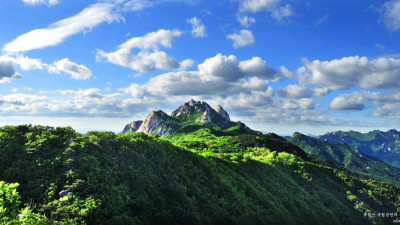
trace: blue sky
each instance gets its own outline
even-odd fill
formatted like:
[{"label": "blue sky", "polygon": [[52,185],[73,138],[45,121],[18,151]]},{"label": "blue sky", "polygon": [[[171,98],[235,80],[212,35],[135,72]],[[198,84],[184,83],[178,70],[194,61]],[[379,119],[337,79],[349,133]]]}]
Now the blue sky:
[{"label": "blue sky", "polygon": [[161,109],[168,113],[191,99],[206,101],[212,106],[220,104],[227,110],[233,120],[239,120],[249,125],[253,129],[287,135],[295,131],[317,134],[340,129],[365,131],[380,129],[398,128],[400,119],[400,0],[383,1],[373,0],[360,1],[234,0],[219,1],[193,0],[100,0],[96,1],[60,0],[15,0],[0,2],[0,125],[29,123],[56,126],[71,126],[81,132],[92,130],[108,130],[119,132],[130,121],[143,119],[152,110]]}]

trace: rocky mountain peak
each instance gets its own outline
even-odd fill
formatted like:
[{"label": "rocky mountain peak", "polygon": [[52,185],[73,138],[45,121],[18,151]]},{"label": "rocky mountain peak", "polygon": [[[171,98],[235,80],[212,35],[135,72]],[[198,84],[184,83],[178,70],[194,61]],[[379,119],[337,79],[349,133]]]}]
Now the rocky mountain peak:
[{"label": "rocky mountain peak", "polygon": [[196,104],[196,100],[195,102],[192,98],[187,104],[190,106],[194,106]]},{"label": "rocky mountain peak", "polygon": [[223,109],[221,105],[217,105],[215,109],[216,112],[224,118],[230,121],[230,118],[228,113]]},{"label": "rocky mountain peak", "polygon": [[155,129],[169,118],[169,117],[167,114],[160,110],[159,111],[155,111],[153,110],[145,119],[137,130],[136,132],[143,132],[149,134],[151,134]]},{"label": "rocky mountain peak", "polygon": [[[148,134],[155,133],[161,136],[165,134],[168,130],[173,129],[169,132],[174,132],[173,130],[177,129],[177,126],[171,127],[171,124],[181,123],[183,121],[187,121],[184,123],[192,123],[194,124],[200,122],[200,123],[211,122],[217,125],[223,129],[226,129],[233,126],[237,124],[231,121],[228,113],[219,104],[214,110],[210,105],[203,101],[196,101],[192,99],[190,101],[185,103],[177,109],[172,112],[170,116],[169,116],[162,111],[153,111],[147,116],[143,122],[136,121],[131,123],[127,125],[123,131],[123,133],[131,131],[139,132],[143,132]],[[186,117],[179,117],[182,115],[189,115]]]},{"label": "rocky mountain peak", "polygon": [[134,132],[137,131],[143,122],[144,121],[139,120],[138,121],[134,121],[126,125],[122,132],[122,133],[126,133],[132,131]]},{"label": "rocky mountain peak", "polygon": [[300,138],[304,138],[308,139],[311,138],[299,132],[294,132],[292,136],[292,138],[296,137]]},{"label": "rocky mountain peak", "polygon": [[175,110],[171,113],[171,117],[177,117],[184,114],[201,113],[203,113],[212,109],[206,102],[196,101],[192,99],[190,101],[185,103],[177,109]]}]

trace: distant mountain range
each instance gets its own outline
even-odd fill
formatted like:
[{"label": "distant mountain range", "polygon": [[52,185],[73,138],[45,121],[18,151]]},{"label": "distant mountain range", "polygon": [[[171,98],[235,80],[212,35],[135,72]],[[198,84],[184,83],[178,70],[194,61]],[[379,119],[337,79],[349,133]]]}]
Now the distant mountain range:
[{"label": "distant mountain range", "polygon": [[350,146],[355,147],[361,152],[367,155],[376,157],[387,163],[392,166],[400,168],[400,132],[394,129],[385,132],[383,131],[376,130],[366,133],[362,133],[354,131],[348,131],[346,132],[342,131],[330,132],[324,135],[316,137],[319,140],[325,140],[334,143],[344,143]]},{"label": "distant mountain range", "polygon": [[[351,146],[345,143],[332,142],[325,140],[327,139],[322,140],[304,135],[297,132],[287,140],[296,145],[309,154],[315,154],[337,165],[339,165],[352,171],[367,174],[376,178],[387,181],[400,186],[400,169],[389,165],[376,157],[370,156],[361,151],[358,146]],[[330,136],[332,141],[334,136]]]}]

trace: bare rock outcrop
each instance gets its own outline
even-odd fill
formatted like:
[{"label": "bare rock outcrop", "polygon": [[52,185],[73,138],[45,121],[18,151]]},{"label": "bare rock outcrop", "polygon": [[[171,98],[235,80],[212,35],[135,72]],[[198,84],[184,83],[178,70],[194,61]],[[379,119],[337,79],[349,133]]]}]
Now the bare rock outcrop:
[{"label": "bare rock outcrop", "polygon": [[228,113],[223,109],[221,105],[217,105],[215,109],[216,112],[224,118],[230,121],[230,118]]},{"label": "bare rock outcrop", "polygon": [[159,111],[155,111],[153,110],[145,119],[136,132],[143,132],[147,134],[151,134],[155,129],[169,118],[169,117],[167,114],[160,110]]},{"label": "bare rock outcrop", "polygon": [[125,133],[130,131],[139,132],[143,132],[147,134],[151,134],[154,133],[160,136],[164,136],[167,132],[172,133],[179,129],[179,124],[191,124],[211,122],[224,129],[231,127],[237,124],[231,121],[228,113],[219,104],[214,110],[210,105],[203,101],[196,101],[192,99],[188,102],[185,103],[177,109],[172,112],[170,116],[169,116],[162,111],[153,111],[146,117],[144,121],[135,121],[127,125],[122,132]]},{"label": "bare rock outcrop", "polygon": [[126,133],[132,131],[134,132],[137,131],[143,122],[144,121],[138,120],[140,121],[134,121],[126,125],[122,132],[122,133]]}]

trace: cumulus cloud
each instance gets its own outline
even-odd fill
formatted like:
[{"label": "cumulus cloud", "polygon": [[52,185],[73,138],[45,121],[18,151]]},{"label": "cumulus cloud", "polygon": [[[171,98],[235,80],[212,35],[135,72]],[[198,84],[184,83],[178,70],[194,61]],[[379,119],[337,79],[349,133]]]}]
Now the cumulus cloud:
[{"label": "cumulus cloud", "polygon": [[186,70],[186,69],[191,67],[193,66],[195,62],[194,61],[190,59],[185,59],[187,60],[183,60],[180,64],[179,70]]},{"label": "cumulus cloud", "polygon": [[284,88],[280,88],[277,92],[279,96],[284,98],[291,99],[311,98],[315,96],[322,96],[326,95],[330,93],[330,90],[327,88],[317,88],[313,89],[305,87],[306,86],[296,85],[288,85]]},{"label": "cumulus cloud", "polygon": [[11,81],[11,79],[17,79],[21,78],[21,75],[20,74],[16,72],[14,65],[14,61],[16,61],[12,58],[7,56],[1,56],[0,59],[0,83],[10,83]]},{"label": "cumulus cloud", "polygon": [[340,59],[336,59],[329,61],[323,61],[315,60],[311,62],[306,61],[304,66],[299,68],[297,72],[299,76],[300,81],[311,84],[318,85],[334,90],[342,90],[357,86],[367,89],[395,89],[400,88],[400,60],[392,58],[382,57],[374,59],[369,59],[366,57],[353,56],[355,57],[344,57]]},{"label": "cumulus cloud", "polygon": [[239,63],[239,67],[243,72],[243,73],[255,76],[269,80],[273,80],[278,78],[276,70],[268,66],[266,62],[259,57],[253,57],[252,59],[248,60],[242,61]]},{"label": "cumulus cloud", "polygon": [[68,37],[77,33],[92,29],[105,21],[110,23],[119,19],[119,16],[112,14],[113,4],[105,3],[96,3],[98,4],[93,4],[83,10],[79,13],[73,16],[54,23],[45,28],[33,30],[18,37],[11,42],[4,45],[2,50],[8,52],[20,52],[29,51],[35,49],[39,49],[60,44],[62,42]]},{"label": "cumulus cloud", "polygon": [[255,18],[247,16],[237,16],[237,21],[244,27],[250,27],[252,24],[256,22]]},{"label": "cumulus cloud", "polygon": [[280,1],[281,0],[241,0],[240,3],[239,10],[245,12],[249,12],[256,13],[262,11],[270,11],[277,7],[279,5]]},{"label": "cumulus cloud", "polygon": [[234,55],[226,56],[218,54],[214,57],[208,58],[202,63],[198,65],[198,71],[182,71],[166,73],[162,74],[150,79],[146,84],[142,85],[133,84],[129,87],[122,90],[126,93],[130,93],[133,97],[154,96],[170,96],[193,95],[229,95],[251,90],[265,92],[268,88],[267,84],[268,80],[275,80],[278,75],[276,71],[267,66],[266,62],[259,58],[255,57],[246,61],[239,61]]},{"label": "cumulus cloud", "polygon": [[284,98],[295,99],[305,98],[309,98],[313,96],[313,90],[303,86],[295,85],[289,85],[282,89],[279,89],[278,91],[278,95]]},{"label": "cumulus cloud", "polygon": [[288,78],[293,78],[294,76],[294,74],[288,69],[284,66],[280,66],[280,71],[282,74],[283,75]]},{"label": "cumulus cloud", "polygon": [[293,8],[290,4],[285,4],[283,7],[281,4],[281,0],[241,0],[239,6],[239,12],[248,12],[255,13],[259,12],[266,11],[270,13],[271,17],[279,22],[289,22],[289,17],[293,16],[295,14]]},{"label": "cumulus cloud", "polygon": [[[177,37],[181,36],[182,32],[177,30],[172,31],[161,29],[155,32],[152,32],[140,37],[134,37],[119,46],[117,50],[113,52],[107,53],[101,50],[97,50],[97,61],[104,59],[108,62],[118,65],[130,68],[137,71],[144,72],[148,72],[157,69],[177,69],[181,66],[178,61],[164,52],[159,50],[160,47],[171,48],[172,46],[172,41]],[[131,49],[139,49],[139,52],[135,54]],[[189,61],[186,61],[186,66],[187,64]]]},{"label": "cumulus cloud", "polygon": [[159,29],[158,31],[154,32],[147,33],[146,35],[139,37],[134,37],[130,39],[124,43],[119,46],[120,49],[129,49],[136,48],[146,50],[151,49],[156,50],[160,48],[161,46],[163,47],[170,48],[172,47],[172,43],[174,39],[181,36],[182,32],[178,30],[171,30]]},{"label": "cumulus cloud", "polygon": [[58,0],[23,0],[24,3],[28,5],[33,5],[44,4],[50,6],[56,5],[57,4],[61,2]]},{"label": "cumulus cloud", "polygon": [[83,65],[79,65],[73,62],[69,61],[68,57],[54,62],[54,64],[50,66],[49,65],[48,71],[51,73],[55,73],[59,74],[60,72],[64,72],[69,74],[74,79],[80,80],[84,80],[88,79],[92,76],[92,72],[87,67]]},{"label": "cumulus cloud", "polygon": [[400,112],[397,110],[400,106],[400,92],[397,91],[393,92],[383,93],[385,92],[376,92],[361,90],[343,94],[336,97],[330,104],[330,108],[337,110],[356,110],[360,111],[367,107],[373,108],[373,116],[383,117],[394,120],[400,121]]},{"label": "cumulus cloud", "polygon": [[37,69],[42,70],[46,70],[50,73],[55,73],[60,74],[60,72],[64,72],[69,74],[74,79],[82,80],[89,79],[92,75],[92,71],[85,66],[77,64],[77,63],[69,61],[69,59],[65,58],[54,62],[53,64],[49,64],[43,63],[40,59],[36,59],[30,58],[26,56],[20,55],[15,56],[17,57],[3,56],[0,57],[0,83],[7,83],[11,82],[10,78],[17,79],[23,77],[15,71],[15,65],[17,65],[24,71],[34,70]]},{"label": "cumulus cloud", "polygon": [[284,5],[286,6],[282,6],[272,11],[271,16],[271,17],[275,19],[279,22],[289,22],[289,20],[288,18],[294,15],[294,12],[292,6],[289,4]]},{"label": "cumulus cloud", "polygon": [[0,78],[11,77],[16,73],[12,59],[8,57],[4,57],[4,56],[0,58]]},{"label": "cumulus cloud", "polygon": [[400,0],[392,0],[384,3],[381,9],[383,21],[386,27],[389,31],[398,31],[400,28]]},{"label": "cumulus cloud", "polygon": [[206,29],[205,25],[201,22],[201,20],[196,17],[195,17],[188,19],[187,22],[188,23],[192,25],[192,30],[191,32],[194,37],[207,37]]},{"label": "cumulus cloud", "polygon": [[297,102],[300,108],[307,110],[315,109],[314,108],[314,103],[313,99],[309,98],[302,98],[297,101]]},{"label": "cumulus cloud", "polygon": [[229,40],[230,38],[233,42],[233,47],[235,48],[239,48],[254,44],[255,40],[252,31],[248,30],[242,30],[238,33],[229,34],[226,36]]},{"label": "cumulus cloud", "polygon": [[15,61],[15,63],[19,65],[22,70],[27,71],[37,69],[44,69],[46,66],[46,64],[42,63],[40,59],[33,59],[26,56],[25,57],[22,55],[18,55],[14,61]]},{"label": "cumulus cloud", "polygon": [[356,96],[349,94],[343,94],[334,98],[332,102],[331,102],[329,106],[331,109],[338,110],[350,110],[359,111],[364,109],[365,107],[364,103],[363,105],[364,98],[361,96]]}]

